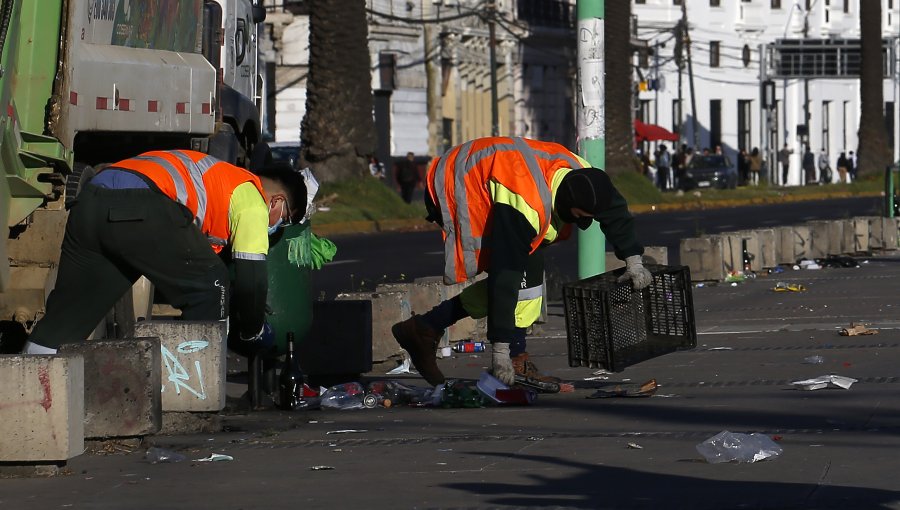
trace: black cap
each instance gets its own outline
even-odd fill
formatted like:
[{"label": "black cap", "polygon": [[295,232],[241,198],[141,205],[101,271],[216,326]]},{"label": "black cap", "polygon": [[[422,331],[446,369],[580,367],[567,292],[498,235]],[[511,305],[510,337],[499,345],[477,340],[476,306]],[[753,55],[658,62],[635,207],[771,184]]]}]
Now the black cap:
[{"label": "black cap", "polygon": [[607,174],[601,170],[595,168],[574,169],[563,178],[557,191],[555,202],[556,212],[561,219],[568,223],[574,223],[583,230],[589,226],[594,218],[577,218],[571,214],[571,208],[578,208],[590,213],[595,217],[601,212],[608,208],[612,200],[613,192],[613,186]]}]

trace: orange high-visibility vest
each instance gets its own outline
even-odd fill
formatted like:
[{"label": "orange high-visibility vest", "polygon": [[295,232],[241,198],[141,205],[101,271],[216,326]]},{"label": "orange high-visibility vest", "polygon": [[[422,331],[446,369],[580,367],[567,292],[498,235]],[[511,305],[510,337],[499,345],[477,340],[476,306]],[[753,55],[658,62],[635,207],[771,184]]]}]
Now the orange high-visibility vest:
[{"label": "orange high-visibility vest", "polygon": [[151,180],[161,192],[188,208],[194,216],[195,223],[208,238],[214,251],[219,253],[231,237],[229,217],[230,200],[234,189],[242,183],[252,182],[265,200],[265,195],[259,178],[246,170],[200,152],[185,150],[173,150],[171,151],[153,151],[112,164],[109,168],[123,169],[142,174]]},{"label": "orange high-visibility vest", "polygon": [[[501,137],[487,137],[468,142],[454,148],[432,162],[427,175],[427,189],[441,210],[443,225],[445,268],[444,280],[448,283],[462,282],[489,268],[489,254],[481,248],[491,229],[490,212],[494,200],[488,184],[492,182],[519,196],[525,203],[520,208],[529,208],[538,215],[536,227],[537,234],[531,241],[531,253],[540,246],[551,225],[552,207],[552,193],[551,184],[554,175],[558,170],[584,168],[577,156],[559,144],[519,138]],[[565,238],[569,228],[559,238]]]}]

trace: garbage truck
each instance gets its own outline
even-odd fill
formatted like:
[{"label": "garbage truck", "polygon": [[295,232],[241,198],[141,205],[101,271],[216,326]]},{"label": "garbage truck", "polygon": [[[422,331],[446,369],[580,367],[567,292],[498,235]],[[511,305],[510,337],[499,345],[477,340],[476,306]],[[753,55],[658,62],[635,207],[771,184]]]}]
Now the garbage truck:
[{"label": "garbage truck", "polygon": [[0,221],[8,226],[8,237],[0,245],[0,283],[0,342],[12,332],[27,332],[39,318],[53,283],[67,214],[66,209],[98,164],[114,162],[149,150],[188,149],[202,151],[249,169],[266,147],[260,136],[260,78],[257,68],[257,27],[265,18],[266,9],[250,0],[0,0],[0,164],[5,178],[0,179]]}]

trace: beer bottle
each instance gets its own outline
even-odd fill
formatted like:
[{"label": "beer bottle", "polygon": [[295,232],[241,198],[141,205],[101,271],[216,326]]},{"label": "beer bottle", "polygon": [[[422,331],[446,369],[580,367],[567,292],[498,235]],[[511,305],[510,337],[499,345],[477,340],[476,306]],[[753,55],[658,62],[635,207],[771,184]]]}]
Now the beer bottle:
[{"label": "beer bottle", "polygon": [[293,410],[298,407],[303,399],[303,393],[304,377],[294,354],[294,336],[293,332],[287,332],[287,352],[279,376],[279,408],[286,410]]}]

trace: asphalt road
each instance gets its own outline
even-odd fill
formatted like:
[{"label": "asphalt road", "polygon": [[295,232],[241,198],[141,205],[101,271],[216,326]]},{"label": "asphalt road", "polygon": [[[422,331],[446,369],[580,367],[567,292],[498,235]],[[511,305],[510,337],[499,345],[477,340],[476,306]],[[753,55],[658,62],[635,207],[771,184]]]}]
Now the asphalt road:
[{"label": "asphalt road", "polygon": [[[412,282],[415,278],[440,275],[443,267],[443,248],[439,231],[419,231],[333,236],[338,251],[334,261],[312,275],[315,298],[332,299],[338,292],[372,290],[379,283]],[[677,264],[680,239],[728,231],[795,224],[818,219],[831,219],[878,214],[882,203],[879,197],[858,198],[826,200],[691,211],[640,214],[636,216],[636,229],[639,237],[646,246],[664,246],[668,248],[670,264]],[[567,279],[575,279],[577,272],[577,243],[571,239],[549,248],[546,253],[547,271]]]},{"label": "asphalt road", "polygon": [[[782,272],[777,279],[806,286],[806,292],[773,292],[774,277],[761,277],[739,285],[692,287],[698,339],[694,349],[663,355],[626,368],[623,372],[593,376],[594,368],[568,366],[563,307],[553,302],[546,322],[528,341],[532,358],[545,372],[574,383],[575,392],[539,396],[533,406],[456,409],[398,407],[354,410],[226,412],[223,432],[151,437],[143,447],[115,446],[76,457],[68,463],[66,476],[0,480],[0,509],[154,510],[159,509],[440,509],[444,510],[537,509],[769,509],[900,510],[897,452],[900,447],[900,368],[900,328],[896,283],[900,277],[900,254],[887,257],[859,257],[862,267]],[[707,464],[695,446],[725,430],[737,433],[762,433],[774,439],[784,451],[776,458],[754,463]],[[472,381],[491,363],[481,352],[440,359],[438,364],[447,376]],[[653,397],[588,399],[596,390],[654,378],[661,386]],[[196,460],[215,453],[233,456],[231,462],[151,464],[142,459],[148,445],[170,449]],[[791,382],[833,373],[858,380],[848,389],[799,390]],[[873,336],[839,336],[837,330],[853,321],[863,321],[880,332]],[[421,386],[425,382],[413,375],[404,375],[405,382]],[[819,365],[805,361],[815,355],[823,357]],[[387,377],[380,373],[367,374],[367,379]]]}]

